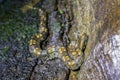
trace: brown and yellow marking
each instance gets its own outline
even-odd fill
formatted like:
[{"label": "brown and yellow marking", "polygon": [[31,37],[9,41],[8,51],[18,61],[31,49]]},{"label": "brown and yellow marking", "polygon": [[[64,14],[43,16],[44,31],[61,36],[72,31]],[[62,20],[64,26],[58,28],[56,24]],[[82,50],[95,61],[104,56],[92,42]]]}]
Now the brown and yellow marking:
[{"label": "brown and yellow marking", "polygon": [[38,57],[40,55],[41,49],[39,48],[35,48],[34,51],[34,55]]},{"label": "brown and yellow marking", "polygon": [[47,32],[47,28],[43,27],[40,29],[40,32]]},{"label": "brown and yellow marking", "polygon": [[45,15],[41,16],[41,19],[45,21],[46,21],[46,17],[44,16]]},{"label": "brown and yellow marking", "polygon": [[68,49],[71,53],[74,49],[75,51],[75,48],[71,43],[68,47]]},{"label": "brown and yellow marking", "polygon": [[74,47],[74,46],[70,44],[68,47],[69,49],[73,49]]},{"label": "brown and yellow marking", "polygon": [[82,54],[82,51],[80,49],[76,49],[76,51],[78,56]]},{"label": "brown and yellow marking", "polygon": [[77,54],[76,50],[75,52],[74,50],[72,53],[73,56],[76,56]]},{"label": "brown and yellow marking", "polygon": [[41,27],[42,26],[46,26],[46,25],[44,22],[40,22]]},{"label": "brown and yellow marking", "polygon": [[48,53],[53,53],[55,50],[55,46],[52,46],[48,48]]},{"label": "brown and yellow marking", "polygon": [[33,39],[31,39],[29,44],[30,46],[33,45],[37,44],[37,41]]},{"label": "brown and yellow marking", "polygon": [[69,66],[74,66],[75,62],[73,61],[69,62],[68,63]]},{"label": "brown and yellow marking", "polygon": [[66,51],[65,47],[60,47],[59,49],[59,53],[62,53]]},{"label": "brown and yellow marking", "polygon": [[70,60],[69,56],[63,56],[62,60],[63,58],[63,61],[69,61]]},{"label": "brown and yellow marking", "polygon": [[43,35],[40,33],[35,35],[37,37],[35,38],[42,39],[43,39]]}]

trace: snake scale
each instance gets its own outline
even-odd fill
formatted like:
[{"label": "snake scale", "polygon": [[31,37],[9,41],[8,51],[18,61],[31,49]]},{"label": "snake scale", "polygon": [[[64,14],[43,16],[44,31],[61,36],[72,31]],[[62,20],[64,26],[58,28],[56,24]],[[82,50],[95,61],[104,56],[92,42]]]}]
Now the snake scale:
[{"label": "snake scale", "polygon": [[[40,25],[39,33],[35,34],[31,39],[29,45],[29,49],[31,54],[32,53],[37,57],[47,55],[49,55],[49,58],[52,59],[56,57],[62,59],[68,67],[72,70],[78,69],[83,61],[84,54],[84,50],[87,44],[88,37],[86,33],[82,34],[79,38],[78,36],[79,43],[78,41],[77,45],[74,41],[70,43],[66,46],[64,46],[64,44],[60,38],[60,31],[62,27],[58,25],[53,24],[58,22],[58,21],[55,17],[57,14],[57,12],[52,13],[51,16],[48,16],[46,12],[40,9],[39,10],[40,19],[40,23],[39,27]],[[47,45],[43,49],[41,45],[44,45],[42,44],[46,39],[48,39]],[[50,23],[48,25],[48,21],[49,19]],[[55,18],[50,18],[53,17]],[[49,33],[49,37],[48,35]]]}]

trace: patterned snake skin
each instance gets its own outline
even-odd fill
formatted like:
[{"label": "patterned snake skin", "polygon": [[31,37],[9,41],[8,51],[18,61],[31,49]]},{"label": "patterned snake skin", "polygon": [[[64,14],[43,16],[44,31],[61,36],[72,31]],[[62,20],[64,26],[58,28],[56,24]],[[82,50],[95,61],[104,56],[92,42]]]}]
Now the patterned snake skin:
[{"label": "patterned snake skin", "polygon": [[[30,53],[32,53],[37,57],[45,55],[49,55],[49,58],[52,59],[56,57],[62,59],[65,63],[70,69],[74,70],[79,68],[81,64],[80,64],[83,60],[84,54],[84,50],[87,44],[88,37],[85,33],[83,34],[79,37],[78,38],[79,42],[80,43],[76,44],[73,42],[71,42],[71,43],[67,45],[67,47],[64,46],[62,41],[59,39],[60,33],[59,33],[62,27],[58,26],[56,29],[56,25],[51,25],[53,24],[52,22],[48,25],[47,21],[48,19],[54,22],[58,22],[57,21],[56,19],[52,19],[51,16],[54,17],[55,14],[56,16],[56,13],[50,14],[52,15],[48,17],[46,12],[41,10],[41,9],[39,10],[40,16],[40,28],[39,33],[36,34],[31,38],[29,46]],[[50,34],[50,38],[48,38],[48,41],[46,47],[44,49],[41,47],[41,43],[45,41],[43,40],[46,40],[48,36],[47,37],[48,33]]]}]

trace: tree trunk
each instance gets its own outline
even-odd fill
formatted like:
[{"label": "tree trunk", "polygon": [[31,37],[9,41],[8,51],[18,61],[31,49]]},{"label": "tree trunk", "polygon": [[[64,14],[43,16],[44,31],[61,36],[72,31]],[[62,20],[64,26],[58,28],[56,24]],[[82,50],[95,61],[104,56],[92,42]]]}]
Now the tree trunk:
[{"label": "tree trunk", "polygon": [[[76,72],[76,79],[81,80],[119,80],[120,72],[120,58],[119,60],[120,52],[120,9],[119,4],[120,6],[120,0],[74,0],[74,2],[73,2],[75,6],[74,11],[74,17],[76,17],[77,24],[75,25],[81,27],[79,28],[80,32],[86,32],[89,36],[89,38],[87,46],[85,52],[85,60],[79,71]],[[69,80],[73,80],[72,76],[71,79]],[[72,72],[73,74],[75,73],[73,72]]]},{"label": "tree trunk", "polygon": [[[57,0],[59,1],[51,0],[56,2],[54,2],[54,8],[52,4],[49,0],[44,0],[47,1],[51,4],[47,5],[46,6],[47,3],[43,1],[43,6],[41,6],[46,12],[51,13],[55,10],[57,10],[57,8],[61,15],[70,15],[64,19],[68,19],[68,23],[65,23],[64,23],[66,31],[63,36],[64,37],[65,37],[65,33],[69,35],[66,36],[69,37],[70,40],[78,41],[78,44],[82,43],[78,39],[77,37],[80,37],[83,33],[87,34],[88,38],[87,46],[86,47],[84,53],[84,63],[81,65],[79,70],[71,71],[69,78],[69,80],[113,80],[118,80],[120,75],[120,58],[119,60],[120,52],[120,6],[120,0]],[[71,25],[70,29],[66,29],[69,27],[69,22]],[[66,42],[63,38],[63,43],[64,41],[67,46],[67,40]],[[67,71],[66,75],[67,74],[70,72],[66,70]],[[62,13],[65,12],[64,14]]]}]

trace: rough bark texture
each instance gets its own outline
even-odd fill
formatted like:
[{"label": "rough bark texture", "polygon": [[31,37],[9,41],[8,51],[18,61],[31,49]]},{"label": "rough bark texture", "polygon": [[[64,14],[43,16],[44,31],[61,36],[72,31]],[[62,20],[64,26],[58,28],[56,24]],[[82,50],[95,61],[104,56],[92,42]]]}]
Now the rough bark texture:
[{"label": "rough bark texture", "polygon": [[[119,57],[120,53],[120,6],[120,0],[73,0],[67,0],[66,3],[62,0],[63,1],[58,1],[57,0],[58,4],[57,6],[59,10],[61,9],[69,12],[62,15],[64,15],[69,14],[71,21],[71,26],[72,26],[69,32],[67,38],[69,35],[70,40],[75,40],[79,39],[76,37],[78,35],[79,37],[78,32],[81,36],[81,34],[86,33],[87,34],[89,38],[87,46],[84,53],[85,55],[84,62],[83,64],[78,71],[71,71],[70,73],[69,80],[111,80],[118,80],[120,75],[119,67],[120,67],[119,63],[120,63]],[[51,6],[51,10],[52,8],[51,2],[48,6],[43,2],[43,5],[45,5],[41,7],[47,10],[45,11],[52,12],[47,8]],[[44,1],[46,2],[48,0]]]},{"label": "rough bark texture", "polygon": [[[79,29],[83,31],[83,32],[87,32],[89,35],[89,41],[85,52],[86,56],[85,55],[86,59],[83,65],[81,66],[80,71],[76,72],[79,74],[77,74],[78,80],[119,80],[120,78],[120,69],[119,71],[120,64],[119,66],[120,61],[119,57],[120,53],[120,6],[119,8],[120,1],[118,0],[75,0],[79,2],[76,4],[79,4],[78,7],[79,10],[77,10],[80,14],[84,13],[82,14],[84,15],[80,16],[82,20],[78,20],[82,28]],[[75,15],[78,16],[79,16],[79,14]]]}]

